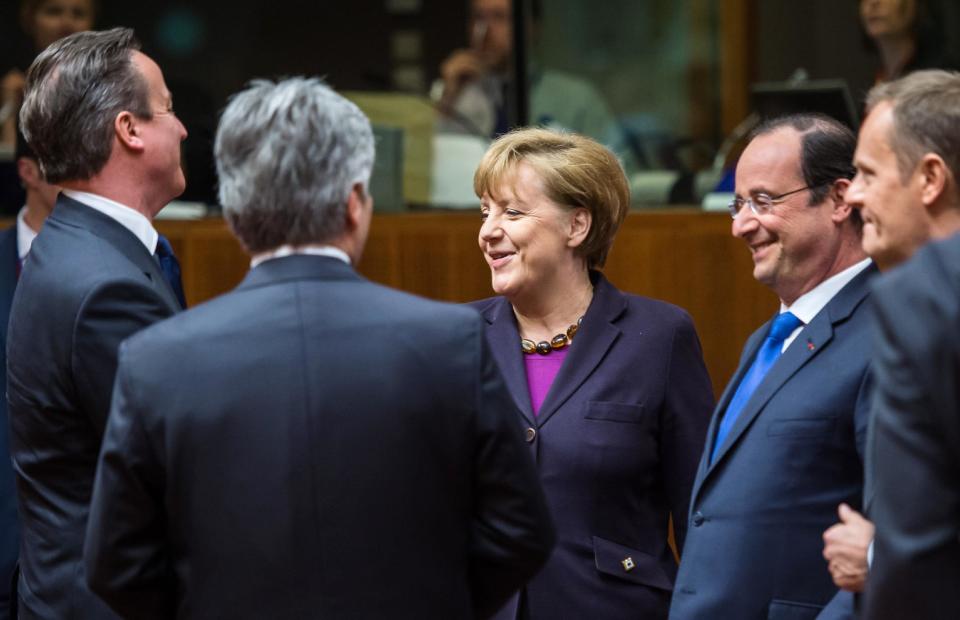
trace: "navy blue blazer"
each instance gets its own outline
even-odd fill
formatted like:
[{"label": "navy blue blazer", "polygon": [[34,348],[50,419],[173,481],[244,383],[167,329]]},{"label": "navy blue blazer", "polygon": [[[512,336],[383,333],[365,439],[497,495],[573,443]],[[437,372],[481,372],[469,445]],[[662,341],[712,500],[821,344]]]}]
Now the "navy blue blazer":
[{"label": "navy blue blazer", "polygon": [[593,273],[594,298],[537,417],[532,412],[515,317],[509,302],[500,296],[472,303],[487,321],[487,336],[524,427],[557,528],[558,544],[546,566],[525,588],[523,608],[515,597],[495,618],[512,619],[519,613],[535,618],[665,618],[677,565],[668,543],[668,520],[672,512],[677,543],[683,543],[689,495],[713,402],[712,390],[692,321],[686,312],[670,304],[620,292],[599,273]]},{"label": "navy blue blazer", "polygon": [[485,341],[483,321],[471,310],[422,299],[368,282],[337,258],[291,256],[267,261],[253,269],[236,290],[144,331],[123,344],[112,408],[98,471],[84,553],[90,585],[125,619],[251,618],[274,620],[320,618],[439,620],[488,617],[545,562],[554,540],[549,514],[502,380]]},{"label": "navy blue blazer", "polygon": [[719,421],[769,329],[769,322],[755,332],[747,342],[739,366],[715,410],[690,502],[690,523],[670,612],[671,619],[735,618],[739,620],[788,618],[797,619],[814,618],[837,592],[822,556],[822,532],[836,522],[836,508],[843,501],[857,508],[861,505],[863,473],[862,461],[871,393],[870,352],[870,319],[866,301],[876,268],[871,265],[843,288],[802,331],[773,366],[742,411],[713,462],[708,461]]},{"label": "navy blue blazer", "polygon": [[16,478],[21,529],[20,576],[18,590],[20,613],[25,617],[56,618],[111,618],[115,616],[86,587],[83,574],[82,547],[95,468],[110,402],[119,343],[138,330],[179,311],[179,304],[156,261],[138,238],[113,219],[62,194],[32,246],[14,296],[7,345],[7,395],[11,433],[10,444]]},{"label": "navy blue blazer", "polygon": [[[19,540],[14,477],[9,448],[9,430],[6,397],[0,399],[0,620],[6,620],[11,617],[11,586],[18,555]],[[6,368],[6,350],[7,332],[10,309],[17,281],[17,265],[19,261],[17,228],[15,223],[9,229],[0,233],[0,368]],[[0,393],[6,394],[6,372],[0,372]]]},{"label": "navy blue blazer", "polygon": [[871,424],[873,435],[867,462],[873,491],[870,516],[876,524],[875,553],[866,586],[866,617],[872,620],[960,618],[960,417],[960,235],[922,248],[913,259],[878,280],[874,296],[877,388]]}]

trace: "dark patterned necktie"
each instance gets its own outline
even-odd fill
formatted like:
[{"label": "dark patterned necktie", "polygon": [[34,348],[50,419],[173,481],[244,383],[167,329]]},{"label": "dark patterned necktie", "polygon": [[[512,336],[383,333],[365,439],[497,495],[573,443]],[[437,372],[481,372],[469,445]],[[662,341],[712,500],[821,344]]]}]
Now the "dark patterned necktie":
[{"label": "dark patterned necktie", "polygon": [[159,235],[155,256],[160,264],[161,270],[165,278],[170,285],[178,300],[182,309],[186,308],[186,303],[181,278],[181,271],[179,262],[173,252],[172,247],[168,239],[164,235]]}]

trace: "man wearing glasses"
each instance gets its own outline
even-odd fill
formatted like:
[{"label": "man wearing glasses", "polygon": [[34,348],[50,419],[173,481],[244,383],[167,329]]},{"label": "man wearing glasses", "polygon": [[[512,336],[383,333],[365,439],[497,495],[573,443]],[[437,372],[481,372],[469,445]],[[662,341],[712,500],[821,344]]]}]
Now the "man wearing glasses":
[{"label": "man wearing glasses", "polygon": [[832,119],[814,115],[797,115],[769,121],[757,129],[740,159],[736,174],[736,199],[731,203],[732,233],[748,245],[754,264],[753,277],[773,290],[782,302],[778,314],[748,339],[739,366],[715,410],[691,498],[688,532],[669,616],[675,619],[726,618],[815,618],[837,592],[821,556],[823,530],[833,522],[838,503],[860,507],[863,475],[862,461],[870,394],[868,285],[876,270],[860,246],[862,220],[843,198],[855,171],[852,162],[856,139],[850,130]]}]

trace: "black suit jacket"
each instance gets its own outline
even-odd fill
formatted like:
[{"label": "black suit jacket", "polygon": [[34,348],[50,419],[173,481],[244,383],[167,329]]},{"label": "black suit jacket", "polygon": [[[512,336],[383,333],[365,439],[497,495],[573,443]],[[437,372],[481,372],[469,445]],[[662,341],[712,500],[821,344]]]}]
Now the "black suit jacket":
[{"label": "black suit jacket", "polygon": [[147,330],[123,345],[114,400],[95,488],[85,553],[89,583],[119,614],[131,618],[343,618],[454,619],[488,615],[539,568],[552,546],[553,528],[505,388],[484,340],[482,320],[469,310],[424,300],[364,281],[345,263],[328,257],[292,256],[263,262],[233,292]]},{"label": "black suit jacket", "polygon": [[[508,299],[500,297],[474,302],[486,320],[488,338],[512,394],[517,417],[528,430],[528,447],[536,463],[558,529],[558,545],[546,566],[526,587],[526,606],[532,618],[665,618],[678,565],[668,544],[668,526],[672,512],[676,540],[683,545],[689,496],[714,399],[694,325],[686,312],[672,305],[619,291],[599,273],[593,273],[594,295],[580,328],[537,416],[533,415],[515,317]],[[512,620],[519,612],[516,598],[496,615],[498,620]]]},{"label": "black suit jacket", "polygon": [[153,256],[131,232],[107,216],[62,195],[33,245],[24,266],[11,311],[8,343],[8,399],[11,430],[11,450],[16,474],[21,528],[21,572],[19,588],[21,618],[112,618],[106,607],[87,589],[83,578],[82,547],[95,468],[110,401],[119,342],[138,330],[178,311],[178,303]]},{"label": "black suit jacket", "polygon": [[876,523],[875,554],[867,584],[865,617],[879,620],[960,618],[960,419],[960,236],[919,250],[914,259],[880,279],[874,295],[877,388],[873,413],[871,468],[873,492],[870,515]]},{"label": "black suit jacket", "polygon": [[[11,617],[12,597],[11,587],[17,560],[19,543],[16,498],[13,469],[10,464],[9,441],[9,428],[6,402],[6,398],[0,398],[0,620],[6,620]],[[19,260],[17,227],[15,222],[11,228],[0,233],[0,368],[5,368],[6,364],[5,348],[10,308],[17,281],[17,265]],[[0,390],[6,394],[6,372],[0,372]]]}]

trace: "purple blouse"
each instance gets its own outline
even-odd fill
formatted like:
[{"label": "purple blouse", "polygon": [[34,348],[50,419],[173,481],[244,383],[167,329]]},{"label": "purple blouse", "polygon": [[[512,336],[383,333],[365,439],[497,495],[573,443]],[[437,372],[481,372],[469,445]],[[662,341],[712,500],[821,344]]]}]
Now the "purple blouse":
[{"label": "purple blouse", "polygon": [[532,409],[536,417],[554,380],[569,350],[569,346],[562,349],[551,351],[548,355],[532,354],[523,354],[526,373],[527,383]]}]

